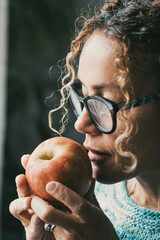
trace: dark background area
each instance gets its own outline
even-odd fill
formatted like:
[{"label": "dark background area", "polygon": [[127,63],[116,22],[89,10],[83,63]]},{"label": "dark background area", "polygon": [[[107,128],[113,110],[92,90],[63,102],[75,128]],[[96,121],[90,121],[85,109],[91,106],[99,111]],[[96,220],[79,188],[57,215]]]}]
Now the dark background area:
[{"label": "dark background area", "polygon": [[[26,153],[31,153],[38,144],[42,141],[53,136],[53,134],[48,125],[48,113],[50,109],[45,103],[46,98],[51,95],[52,92],[57,89],[57,80],[59,76],[56,65],[58,61],[64,58],[69,49],[71,39],[74,37],[74,24],[75,20],[79,15],[82,9],[88,9],[88,2],[91,6],[100,1],[72,0],[33,0],[9,0],[9,24],[8,29],[9,43],[8,50],[7,95],[7,122],[5,142],[5,149],[3,189],[2,224],[2,240],[21,240],[25,239],[24,231],[19,221],[12,217],[8,209],[10,202],[17,197],[15,182],[15,176],[25,172],[21,165],[20,160],[21,156]],[[73,127],[75,119],[71,112],[71,117],[72,121],[70,120],[66,131],[63,135],[83,143],[83,136],[76,132]],[[49,68],[53,66],[51,77],[49,75]],[[50,98],[50,104],[54,100]]]}]

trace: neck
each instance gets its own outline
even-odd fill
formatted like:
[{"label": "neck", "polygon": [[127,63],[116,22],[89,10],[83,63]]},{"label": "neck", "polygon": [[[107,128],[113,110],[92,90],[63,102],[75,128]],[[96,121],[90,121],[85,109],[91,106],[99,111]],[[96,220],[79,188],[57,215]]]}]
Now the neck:
[{"label": "neck", "polygon": [[[154,170],[152,175],[151,173],[147,174],[140,175],[127,181],[127,187],[129,193],[130,191],[130,198],[136,202],[138,204],[144,207],[151,209],[151,210],[160,211],[160,170]],[[133,187],[134,185],[134,187],[131,192],[131,188]],[[135,183],[136,181],[136,185]]]}]

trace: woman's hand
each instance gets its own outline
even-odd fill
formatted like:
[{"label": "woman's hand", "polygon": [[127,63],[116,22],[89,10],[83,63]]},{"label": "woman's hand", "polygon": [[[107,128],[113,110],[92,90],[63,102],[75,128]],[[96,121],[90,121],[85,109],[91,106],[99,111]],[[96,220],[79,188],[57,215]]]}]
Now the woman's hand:
[{"label": "woman's hand", "polygon": [[[31,207],[31,203],[33,195],[27,183],[25,175],[22,174],[18,176],[17,175],[16,180],[17,190],[19,198],[10,203],[10,211],[13,216],[20,220],[24,227],[26,232],[26,239],[29,240],[55,240],[53,233],[45,231],[44,228],[44,223],[37,215],[33,210]],[[24,155],[22,158],[22,164],[25,169],[28,159],[29,159],[29,155]]]},{"label": "woman's hand", "polygon": [[[70,213],[66,213],[59,210],[50,205],[42,199],[36,196],[32,197],[31,206],[33,210],[39,218],[46,222],[56,225],[54,232],[55,238],[58,240],[108,240],[113,240],[118,238],[110,221],[101,210],[100,208],[94,205],[71,190],[60,183],[56,182],[51,182],[47,184],[46,188],[49,193],[64,204],[70,209]],[[93,190],[87,197],[95,203],[96,202],[93,196]]]},{"label": "woman's hand", "polygon": [[[10,211],[12,215],[21,221],[25,228],[27,240],[86,240],[108,240],[117,240],[118,238],[112,225],[108,218],[104,214],[99,207],[94,195],[94,181],[85,199],[81,197],[70,189],[60,183],[56,182],[51,182],[47,184],[46,188],[49,193],[68,207],[70,211],[66,212],[63,212],[53,207],[49,203],[38,197],[33,195],[28,185],[26,180],[25,175],[20,175],[16,178],[17,190],[19,198],[13,201],[10,205]],[[45,222],[57,225],[53,233],[45,231],[44,226]],[[29,155],[22,156],[22,164],[25,169],[29,156]]]}]

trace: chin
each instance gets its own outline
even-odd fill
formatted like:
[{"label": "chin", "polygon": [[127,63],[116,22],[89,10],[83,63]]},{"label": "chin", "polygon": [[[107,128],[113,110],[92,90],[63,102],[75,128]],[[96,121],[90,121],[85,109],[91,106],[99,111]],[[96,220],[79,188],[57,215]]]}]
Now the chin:
[{"label": "chin", "polygon": [[123,172],[124,171],[120,171],[120,169],[114,169],[113,166],[111,170],[111,168],[101,167],[97,166],[92,164],[93,176],[96,180],[97,181],[104,184],[112,184],[122,181],[126,180],[127,178]]}]

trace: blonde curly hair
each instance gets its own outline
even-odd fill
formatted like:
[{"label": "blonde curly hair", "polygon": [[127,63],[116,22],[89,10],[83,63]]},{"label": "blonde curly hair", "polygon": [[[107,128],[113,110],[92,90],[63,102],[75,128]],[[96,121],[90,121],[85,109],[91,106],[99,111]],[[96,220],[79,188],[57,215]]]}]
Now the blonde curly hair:
[{"label": "blonde curly hair", "polygon": [[[89,16],[86,17],[82,16],[76,20],[76,37],[71,43],[70,52],[67,54],[64,75],[62,79],[61,94],[62,98],[59,107],[50,111],[49,114],[49,124],[52,129],[52,114],[59,109],[63,109],[64,113],[61,121],[62,125],[61,129],[59,131],[53,130],[60,134],[64,131],[68,117],[68,111],[66,107],[70,93],[69,90],[69,86],[74,83],[76,75],[77,64],[80,54],[85,43],[89,36],[96,30],[101,30],[108,37],[115,39],[121,44],[122,50],[121,56],[117,57],[115,60],[120,73],[117,80],[118,84],[127,104],[130,99],[134,97],[134,91],[132,81],[132,74],[136,72],[136,73],[146,77],[146,82],[149,78],[151,76],[156,79],[159,85],[160,77],[160,49],[159,45],[160,41],[160,1],[158,0],[153,1],[149,0],[107,0],[103,7],[99,7],[93,13],[89,12]],[[121,117],[124,123],[124,129],[123,133],[119,135],[115,142],[115,146],[117,151],[120,155],[129,159],[128,164],[119,163],[125,172],[130,172],[134,170],[137,164],[137,159],[135,155],[125,147],[131,138],[136,132],[138,128],[136,122],[132,122],[125,118],[124,118],[123,114],[124,107],[121,111]],[[145,59],[145,68],[143,69],[142,65],[138,60],[138,55]]]}]

